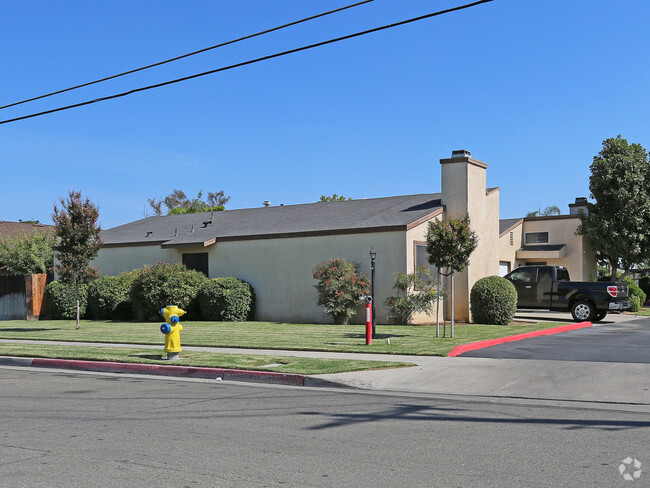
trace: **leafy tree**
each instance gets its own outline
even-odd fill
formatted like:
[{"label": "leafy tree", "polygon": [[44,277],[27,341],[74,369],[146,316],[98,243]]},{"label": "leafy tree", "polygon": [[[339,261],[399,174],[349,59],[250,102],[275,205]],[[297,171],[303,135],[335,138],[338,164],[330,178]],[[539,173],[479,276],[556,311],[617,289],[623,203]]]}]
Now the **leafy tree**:
[{"label": "leafy tree", "polygon": [[432,279],[429,270],[423,266],[415,269],[413,273],[408,274],[402,273],[394,273],[395,283],[393,287],[397,292],[397,295],[387,297],[384,303],[389,310],[388,317],[395,325],[406,325],[411,323],[412,318],[415,313],[428,312],[431,308],[437,296],[437,283]]},{"label": "leafy tree", "polygon": [[225,195],[223,190],[214,193],[209,191],[206,203],[203,199],[203,190],[199,191],[196,198],[190,199],[182,190],[176,189],[163,200],[148,199],[148,203],[154,211],[156,215],[163,215],[162,207],[163,203],[167,210],[167,214],[177,214],[196,213],[214,211],[221,211],[225,209],[225,204],[229,201],[230,197]]},{"label": "leafy tree", "polygon": [[630,144],[619,135],[617,137],[604,140],[602,150],[593,159],[589,184],[591,196],[596,201],[587,205],[588,213],[581,213],[581,222],[575,234],[583,235],[600,260],[607,261],[613,272],[621,266],[624,271],[622,279],[628,274],[634,265],[650,259],[650,165],[647,152],[640,144]]},{"label": "leafy tree", "polygon": [[557,215],[561,215],[561,209],[555,205],[547,206],[542,212],[541,208],[535,211],[529,212],[527,213],[526,217],[549,216]]},{"label": "leafy tree", "polygon": [[319,202],[331,202],[340,201],[353,200],[351,199],[353,198],[349,197],[340,196],[335,193],[331,196],[321,195]]},{"label": "leafy tree", "polygon": [[[451,275],[453,284],[453,272],[461,272],[468,266],[470,256],[478,246],[478,238],[475,232],[471,230],[469,214],[462,218],[447,218],[430,222],[427,234],[427,251],[429,263],[434,265],[439,269],[447,268],[447,275]],[[451,334],[452,338],[454,332],[453,311],[452,309]],[[451,285],[451,298],[453,304],[454,289]]]},{"label": "leafy tree", "polygon": [[325,312],[333,317],[335,324],[341,325],[347,324],[349,319],[359,307],[360,296],[368,295],[371,282],[366,275],[359,273],[359,265],[355,263],[350,263],[345,260],[337,258],[319,263],[313,270],[313,276],[318,282],[315,286],[318,292],[318,305],[322,306]]},{"label": "leafy tree", "polygon": [[57,239],[53,232],[39,232],[35,230],[30,234],[26,234],[0,239],[0,268],[4,268],[9,273],[19,275],[27,275],[51,272],[54,266],[53,255],[53,248]]},{"label": "leafy tree", "polygon": [[80,287],[98,276],[97,268],[90,266],[90,261],[96,257],[102,243],[100,235],[101,229],[97,222],[99,214],[97,208],[87,197],[83,200],[81,192],[75,191],[69,191],[68,200],[60,198],[61,208],[54,204],[54,212],[52,216],[55,226],[55,235],[60,239],[56,248],[58,264],[55,268],[59,275],[61,281],[74,287],[76,306],[76,328],[79,329],[79,322],[80,314],[79,305]]}]

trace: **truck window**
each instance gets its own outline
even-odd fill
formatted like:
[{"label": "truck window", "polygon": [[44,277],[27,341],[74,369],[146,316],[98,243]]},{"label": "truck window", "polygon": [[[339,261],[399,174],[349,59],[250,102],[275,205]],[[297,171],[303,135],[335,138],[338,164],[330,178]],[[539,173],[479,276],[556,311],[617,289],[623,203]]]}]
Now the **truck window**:
[{"label": "truck window", "polygon": [[528,282],[535,281],[536,277],[536,269],[521,269],[513,271],[510,275],[510,280],[513,282]]},{"label": "truck window", "polygon": [[557,281],[570,281],[568,270],[565,268],[557,268],[556,273]]}]

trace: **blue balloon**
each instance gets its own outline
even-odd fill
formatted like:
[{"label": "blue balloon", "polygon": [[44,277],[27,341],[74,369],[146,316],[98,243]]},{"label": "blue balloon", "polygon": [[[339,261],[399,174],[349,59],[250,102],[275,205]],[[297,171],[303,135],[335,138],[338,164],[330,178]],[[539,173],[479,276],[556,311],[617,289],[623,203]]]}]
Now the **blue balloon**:
[{"label": "blue balloon", "polygon": [[171,319],[170,320],[172,324],[177,324],[179,321],[179,317],[176,315],[172,315]]},{"label": "blue balloon", "polygon": [[171,332],[171,326],[167,323],[165,323],[161,325],[160,329],[163,334],[167,334]]}]

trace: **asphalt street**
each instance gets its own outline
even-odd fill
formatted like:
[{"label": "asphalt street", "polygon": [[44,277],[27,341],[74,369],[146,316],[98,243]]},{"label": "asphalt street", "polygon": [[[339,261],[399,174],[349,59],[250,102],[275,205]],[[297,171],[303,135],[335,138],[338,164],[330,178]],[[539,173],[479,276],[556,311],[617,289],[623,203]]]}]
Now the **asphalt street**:
[{"label": "asphalt street", "polygon": [[[424,394],[392,394],[340,389],[286,387],[155,377],[39,370],[1,367],[0,376],[2,422],[0,448],[0,476],[3,486],[38,488],[43,487],[242,487],[398,487],[588,487],[647,486],[650,476],[647,439],[650,432],[650,407],[536,400],[490,399]],[[623,475],[638,476],[632,484]]]},{"label": "asphalt street", "polygon": [[460,357],[473,357],[501,359],[535,359],[573,361],[583,361],[650,364],[650,321],[647,317],[643,317],[619,323],[614,323],[576,330],[555,335],[543,336],[493,346],[464,353]]}]

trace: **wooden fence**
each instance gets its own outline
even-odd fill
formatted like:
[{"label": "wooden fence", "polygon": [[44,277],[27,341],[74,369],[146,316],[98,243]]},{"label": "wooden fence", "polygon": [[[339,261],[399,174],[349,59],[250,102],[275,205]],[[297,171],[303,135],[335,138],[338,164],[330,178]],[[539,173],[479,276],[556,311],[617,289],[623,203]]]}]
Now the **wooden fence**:
[{"label": "wooden fence", "polygon": [[39,316],[44,313],[43,294],[48,278],[46,274],[36,274],[27,276],[13,275],[0,275],[0,320],[38,320]]}]

